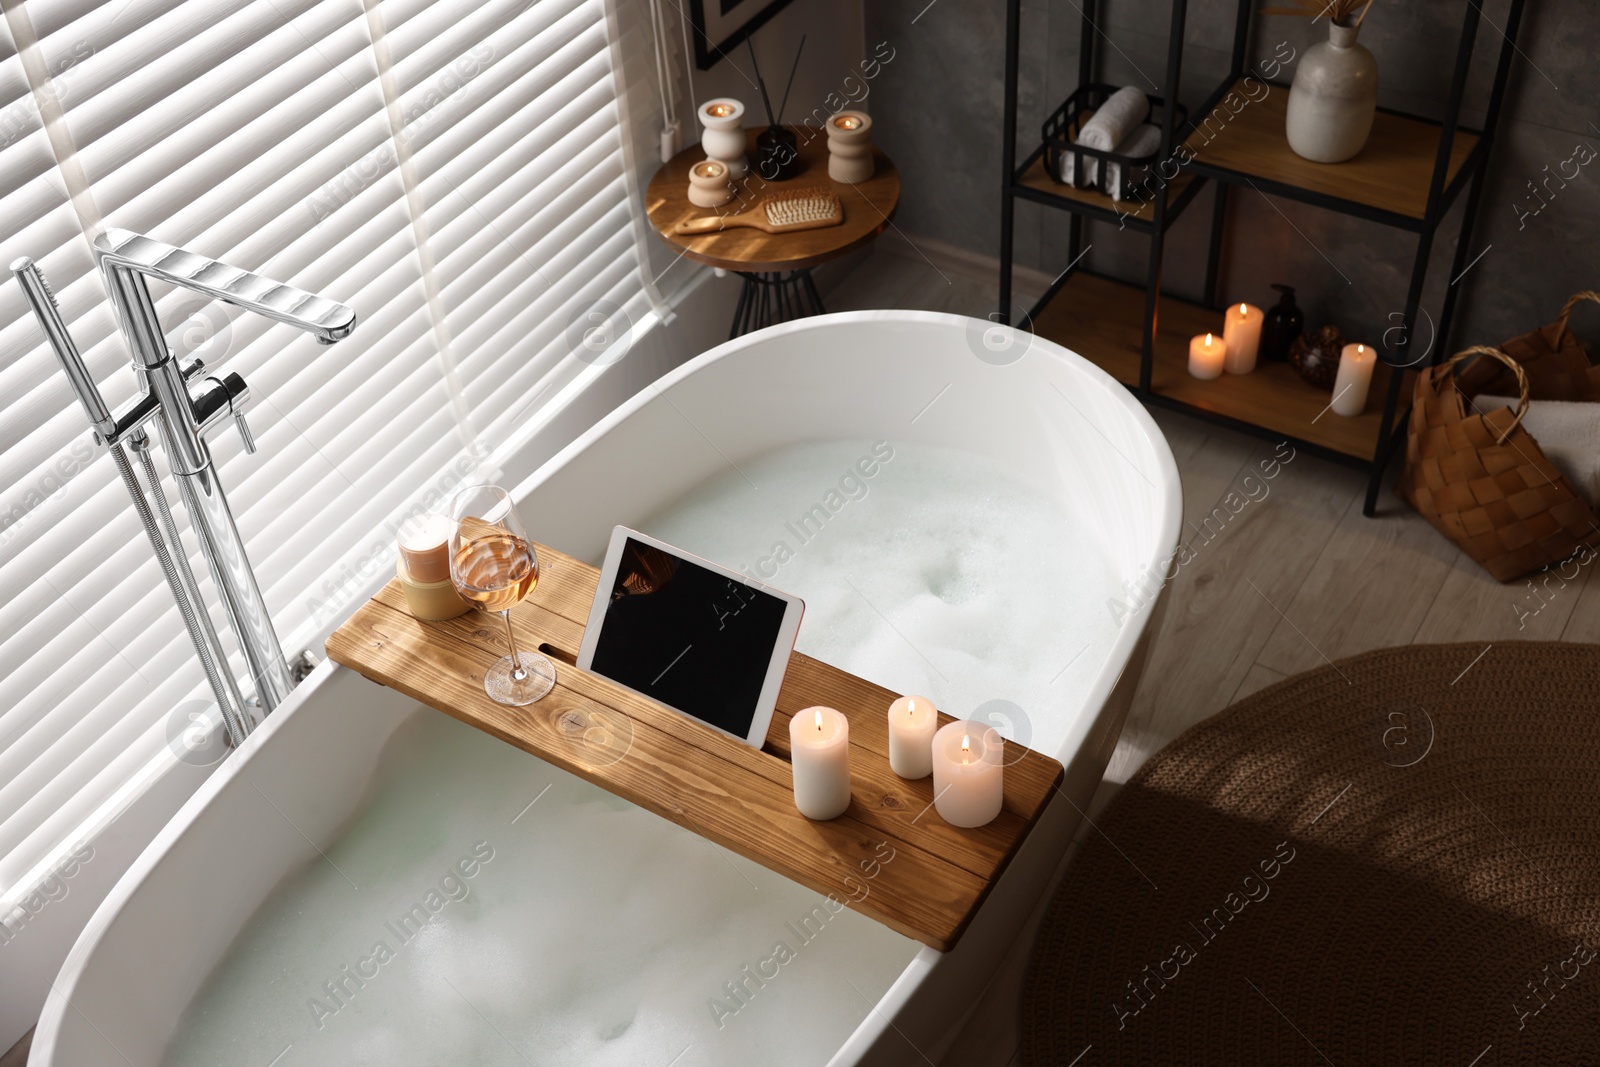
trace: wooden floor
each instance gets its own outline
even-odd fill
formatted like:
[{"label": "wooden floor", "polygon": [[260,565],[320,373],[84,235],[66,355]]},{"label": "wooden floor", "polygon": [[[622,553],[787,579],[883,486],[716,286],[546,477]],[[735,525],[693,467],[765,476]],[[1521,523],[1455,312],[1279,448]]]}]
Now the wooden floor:
[{"label": "wooden floor", "polygon": [[[1194,724],[1281,678],[1369,649],[1416,643],[1479,641],[1490,651],[1495,643],[1518,640],[1600,641],[1600,583],[1590,592],[1592,566],[1564,585],[1556,577],[1536,592],[1526,583],[1502,586],[1393,496],[1392,469],[1375,518],[1363,517],[1364,475],[1301,453],[1270,481],[1242,482],[1276,446],[1167,411],[1152,411],[1173,449],[1184,487],[1185,533],[1193,557],[1170,585],[1165,617],[1120,742],[1090,813],[1092,817],[1149,756]],[[986,315],[996,309],[994,265],[891,232],[881,240],[871,259],[834,284],[825,298],[830,311],[898,307]],[[1021,944],[943,1062],[948,1067],[1002,1067],[1015,1063],[1017,992],[1027,949]],[[1233,515],[1226,506],[1206,524],[1230,490],[1249,501]],[[1047,279],[1031,277],[1017,283],[1038,293]]]}]

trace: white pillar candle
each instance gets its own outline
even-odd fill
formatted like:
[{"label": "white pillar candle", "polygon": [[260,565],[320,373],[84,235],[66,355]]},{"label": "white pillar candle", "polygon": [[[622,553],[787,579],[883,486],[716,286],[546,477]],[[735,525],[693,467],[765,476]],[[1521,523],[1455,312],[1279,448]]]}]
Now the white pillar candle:
[{"label": "white pillar candle", "polygon": [[1214,379],[1220,376],[1223,372],[1227,350],[1224,342],[1212,333],[1193,337],[1190,344],[1188,370],[1191,375],[1200,379]]},{"label": "white pillar candle", "polygon": [[932,773],[932,744],[938,720],[936,707],[930,699],[922,696],[906,696],[893,701],[888,711],[889,741],[889,760],[891,768],[900,777],[912,780],[924,778]]},{"label": "white pillar candle", "polygon": [[838,711],[828,707],[818,706],[804,709],[796,714],[790,721],[791,762],[796,806],[803,816],[815,820],[828,820],[838,817],[849,807],[850,799],[848,720]]},{"label": "white pillar candle", "polygon": [[1332,409],[1336,414],[1349,417],[1360,415],[1364,409],[1376,362],[1376,350],[1363,344],[1348,344],[1343,347],[1333,390]]},{"label": "white pillar candle", "polygon": [[934,738],[932,755],[935,807],[946,822],[958,827],[975,827],[987,824],[1000,813],[1003,797],[1003,739],[997,730],[982,722],[957,720],[939,729]]},{"label": "white pillar candle", "polygon": [[1255,368],[1264,316],[1262,309],[1242,303],[1229,307],[1225,313],[1224,340],[1227,350],[1225,369],[1231,374],[1248,374]]},{"label": "white pillar candle", "polygon": [[722,162],[727,166],[730,178],[737,180],[743,179],[747,172],[746,137],[741,125],[745,109],[743,103],[731,98],[717,98],[705,102],[699,109],[698,115],[704,129],[701,144],[708,157]]}]

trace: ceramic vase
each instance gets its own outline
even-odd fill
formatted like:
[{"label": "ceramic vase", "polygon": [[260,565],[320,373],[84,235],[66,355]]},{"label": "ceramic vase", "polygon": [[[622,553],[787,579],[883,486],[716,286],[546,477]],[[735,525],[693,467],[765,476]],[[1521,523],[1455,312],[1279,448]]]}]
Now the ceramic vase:
[{"label": "ceramic vase", "polygon": [[706,102],[699,108],[699,118],[704,128],[701,144],[708,158],[727,164],[730,179],[739,180],[745,177],[748,167],[745,151],[747,138],[741,124],[745,109],[743,103],[730,98],[717,98]]},{"label": "ceramic vase", "polygon": [[1334,164],[1351,158],[1362,150],[1371,132],[1376,109],[1378,77],[1377,63],[1371,52],[1357,42],[1359,27],[1330,24],[1329,40],[1309,48],[1298,64],[1287,104],[1286,133],[1291,150],[1308,160]]}]

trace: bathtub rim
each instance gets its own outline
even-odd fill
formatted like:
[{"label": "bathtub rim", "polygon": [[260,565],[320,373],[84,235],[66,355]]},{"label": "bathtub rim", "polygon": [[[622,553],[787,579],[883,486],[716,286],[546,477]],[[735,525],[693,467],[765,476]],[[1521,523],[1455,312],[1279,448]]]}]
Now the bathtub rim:
[{"label": "bathtub rim", "polygon": [[[115,884],[78,936],[53,981],[36,1028],[29,1064],[54,1063],[58,1038],[87,965],[132,897],[218,795],[248,768],[256,753],[277,735],[343,667],[325,659],[237,750],[233,751],[166,823]],[[1048,339],[1027,334],[1029,359],[1037,354],[1066,364],[1093,383],[1141,429],[1150,445],[1164,491],[1156,554],[1143,562],[1144,573],[1159,573],[1164,578],[1156,594],[1125,620],[1082,704],[1096,712],[1077,717],[1053,758],[1063,759],[1086,744],[1165,591],[1165,568],[1176,546],[1183,509],[1177,465],[1160,427],[1126,387],[1087,359]],[[985,320],[938,312],[891,310],[833,313],[785,323],[723,343],[682,364],[648,384],[573,440],[512,489],[512,498],[521,501],[592,444],[642,408],[708,366],[774,338],[824,327],[875,322],[940,326],[965,333],[973,322],[983,323],[985,329],[1004,328]],[[847,1056],[866,1050],[882,1036],[945,954],[923,945],[829,1061],[848,1062]],[[387,573],[373,576],[339,623],[387,583]]]},{"label": "bathtub rim", "polygon": [[[240,747],[229,754],[154,837],[109,892],[74,943],[53,982],[34,1032],[28,1063],[54,1063],[56,1039],[87,964],[136,891],[193,826],[218,793],[250,769],[252,757],[306,708],[312,696],[322,690],[344,667],[325,658],[247,738]],[[399,699],[415,703],[397,692]]]}]

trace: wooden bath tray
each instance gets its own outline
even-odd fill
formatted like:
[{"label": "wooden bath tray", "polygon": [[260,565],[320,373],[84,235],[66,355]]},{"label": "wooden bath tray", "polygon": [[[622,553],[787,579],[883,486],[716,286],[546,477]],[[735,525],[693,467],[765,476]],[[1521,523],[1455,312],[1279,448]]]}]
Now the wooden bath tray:
[{"label": "wooden bath tray", "polygon": [[[598,580],[596,568],[540,544],[541,576],[535,592],[512,612],[523,647],[539,645],[558,662],[556,688],[541,701],[520,709],[496,704],[482,690],[482,672],[506,652],[500,622],[475,611],[445,622],[421,622],[408,614],[398,581],[393,581],[328,638],[329,658],[547,761],[941,951],[951,949],[1049,800],[1064,773],[1058,761],[1008,743],[1003,811],[991,825],[975,829],[951,828],[932,808],[932,778],[907,782],[891,772],[887,757],[887,707],[897,694],[799,653],[792,654],[764,749],[757,750],[573,666]],[[794,712],[817,703],[837,708],[850,719],[852,802],[843,817],[813,823],[797,813],[792,794],[787,725]]]}]

